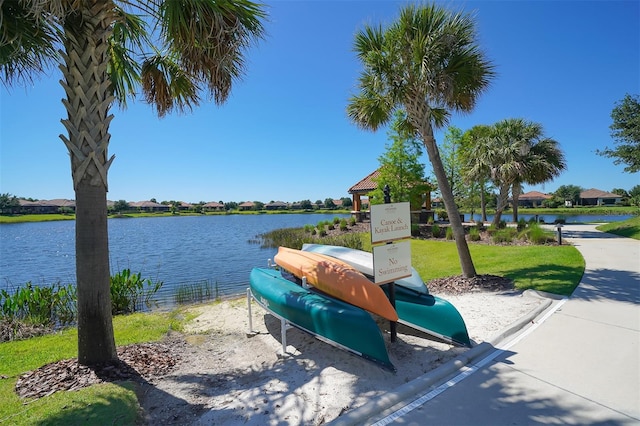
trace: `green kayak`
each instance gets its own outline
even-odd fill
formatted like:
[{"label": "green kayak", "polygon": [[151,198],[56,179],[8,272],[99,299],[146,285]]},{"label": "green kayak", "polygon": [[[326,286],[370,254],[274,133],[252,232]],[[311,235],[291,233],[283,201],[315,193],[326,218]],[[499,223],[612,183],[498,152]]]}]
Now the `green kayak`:
[{"label": "green kayak", "polygon": [[386,369],[395,371],[395,367],[390,361],[381,331],[371,315],[362,309],[303,287],[285,278],[279,270],[264,268],[254,268],[250,274],[250,289],[253,297],[262,307],[296,327],[311,334],[325,342],[374,362]]}]

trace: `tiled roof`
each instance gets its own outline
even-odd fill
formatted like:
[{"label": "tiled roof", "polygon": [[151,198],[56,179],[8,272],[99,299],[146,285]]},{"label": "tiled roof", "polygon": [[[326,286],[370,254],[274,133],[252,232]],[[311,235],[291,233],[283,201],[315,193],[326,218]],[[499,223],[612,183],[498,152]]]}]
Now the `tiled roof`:
[{"label": "tiled roof", "polygon": [[349,187],[348,193],[352,194],[357,193],[366,193],[375,190],[377,187],[377,182],[373,181],[380,176],[380,170],[376,170],[370,174],[350,188]]},{"label": "tiled roof", "polygon": [[551,199],[552,195],[545,194],[537,191],[530,191],[519,196],[519,200],[523,201],[524,200],[540,200]]},{"label": "tiled roof", "polygon": [[580,198],[584,199],[607,198],[623,198],[619,195],[600,190],[592,188],[591,189],[583,191],[580,194]]}]

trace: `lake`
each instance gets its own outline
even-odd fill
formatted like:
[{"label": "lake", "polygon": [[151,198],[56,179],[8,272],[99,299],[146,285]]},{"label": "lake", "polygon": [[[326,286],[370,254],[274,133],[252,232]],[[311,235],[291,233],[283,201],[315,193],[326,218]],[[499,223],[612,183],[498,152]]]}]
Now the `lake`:
[{"label": "lake", "polygon": [[[256,235],[281,228],[301,227],[308,224],[312,225],[338,217],[350,217],[344,214],[266,214],[262,215],[221,215],[109,219],[110,263],[112,274],[128,267],[133,273],[142,272],[142,277],[165,283],[158,297],[165,303],[173,299],[174,290],[180,285],[207,282],[217,286],[221,296],[230,296],[244,293],[248,284],[249,273],[253,267],[266,267],[269,259],[273,258],[278,249],[262,248],[254,242]],[[56,221],[9,224],[0,224],[0,289],[13,289],[28,283],[49,285],[58,282],[63,284],[75,283],[75,221]],[[622,216],[564,216],[568,222],[614,221],[628,219],[630,215]],[[539,215],[547,223],[553,223],[556,215]],[[511,214],[503,216],[508,222],[511,218]],[[520,214],[527,221],[531,215]]]},{"label": "lake", "polygon": [[[162,301],[172,300],[173,292],[178,285],[207,281],[213,285],[217,284],[221,296],[237,295],[245,292],[252,267],[266,267],[269,260],[275,256],[277,249],[265,249],[255,242],[255,237],[259,234],[281,228],[302,227],[308,224],[312,225],[338,217],[350,217],[344,214],[266,214],[262,215],[213,215],[108,219],[111,274],[130,267],[132,273],[142,272],[142,277],[165,283],[158,296]],[[34,284],[75,283],[75,221],[57,221],[10,224],[0,224],[0,289],[14,289],[30,281]]]}]

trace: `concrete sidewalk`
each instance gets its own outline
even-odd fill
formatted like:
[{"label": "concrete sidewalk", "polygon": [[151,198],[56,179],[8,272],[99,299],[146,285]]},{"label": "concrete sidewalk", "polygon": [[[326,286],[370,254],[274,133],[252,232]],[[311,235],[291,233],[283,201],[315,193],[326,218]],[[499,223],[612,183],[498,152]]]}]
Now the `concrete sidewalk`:
[{"label": "concrete sidewalk", "polygon": [[557,301],[520,330],[503,341],[480,345],[467,353],[466,358],[443,367],[338,418],[331,424],[386,425],[461,425],[604,424],[624,425],[640,423],[640,241],[617,237],[597,231],[594,225],[565,225],[562,237],[572,243],[585,257],[586,268],[580,284],[569,299]]}]

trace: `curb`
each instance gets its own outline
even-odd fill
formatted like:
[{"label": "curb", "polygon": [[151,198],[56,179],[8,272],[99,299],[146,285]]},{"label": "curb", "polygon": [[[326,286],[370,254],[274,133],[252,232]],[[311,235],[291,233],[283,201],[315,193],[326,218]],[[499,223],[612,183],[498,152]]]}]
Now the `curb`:
[{"label": "curb", "polygon": [[550,307],[556,296],[550,297],[543,293],[531,290],[527,290],[523,293],[528,295],[546,300],[537,307],[490,339],[490,341],[481,343],[450,361],[427,373],[393,390],[378,397],[362,406],[350,411],[328,423],[331,426],[349,426],[366,424],[367,420],[375,417],[395,406],[406,401],[415,399],[426,392],[436,384],[440,383],[445,379],[453,376],[464,367],[483,357],[505,339],[512,336],[521,330]]}]

